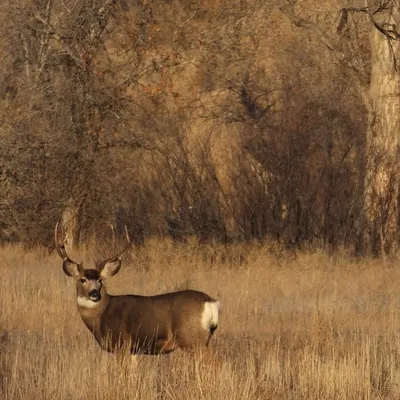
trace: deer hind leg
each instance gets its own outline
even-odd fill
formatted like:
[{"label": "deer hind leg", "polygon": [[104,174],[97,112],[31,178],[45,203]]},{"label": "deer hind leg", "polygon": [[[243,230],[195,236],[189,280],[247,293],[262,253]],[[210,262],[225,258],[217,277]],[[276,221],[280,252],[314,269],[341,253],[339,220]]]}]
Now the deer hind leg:
[{"label": "deer hind leg", "polygon": [[176,335],[176,339],[177,347],[187,350],[195,350],[200,347],[205,347],[208,345],[210,338],[210,332],[206,330],[201,327],[194,328],[193,326],[189,326],[184,329],[181,329]]},{"label": "deer hind leg", "polygon": [[160,354],[164,354],[169,353],[175,350],[178,346],[175,339],[174,335],[170,335],[167,339],[159,339],[159,343],[157,343],[157,348],[161,349],[159,351]]}]

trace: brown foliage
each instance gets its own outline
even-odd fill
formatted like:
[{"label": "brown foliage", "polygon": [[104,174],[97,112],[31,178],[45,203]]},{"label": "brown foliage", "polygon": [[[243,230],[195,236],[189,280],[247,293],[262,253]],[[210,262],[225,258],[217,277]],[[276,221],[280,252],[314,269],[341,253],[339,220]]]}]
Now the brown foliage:
[{"label": "brown foliage", "polygon": [[[19,6],[2,6],[1,17],[7,28],[0,38],[0,47],[7,56],[1,66],[0,96],[2,125],[0,131],[0,177],[2,197],[0,201],[0,229],[2,241],[50,244],[52,228],[58,219],[73,216],[76,242],[85,242],[104,221],[127,226],[137,243],[142,243],[146,237],[169,235],[181,241],[195,235],[202,241],[262,240],[272,238],[288,246],[311,244],[355,247],[361,236],[365,167],[365,113],[356,84],[352,85],[344,68],[318,51],[318,41],[306,41],[304,32],[293,32],[288,22],[268,3],[261,1],[241,1],[239,7],[231,7],[231,2],[113,2],[21,2]],[[322,16],[324,22],[331,23],[331,4],[327,2]],[[363,46],[361,63],[367,63],[368,53]],[[365,45],[365,34],[355,38]]]}]

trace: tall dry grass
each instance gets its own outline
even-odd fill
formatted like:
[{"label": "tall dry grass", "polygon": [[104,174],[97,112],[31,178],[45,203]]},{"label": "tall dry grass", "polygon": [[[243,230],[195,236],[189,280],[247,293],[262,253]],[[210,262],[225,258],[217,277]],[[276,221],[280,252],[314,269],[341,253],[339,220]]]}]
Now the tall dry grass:
[{"label": "tall dry grass", "polygon": [[216,246],[199,247],[195,242],[176,247],[167,242],[155,241],[136,251],[132,260],[126,262],[119,275],[109,281],[108,286],[111,293],[153,294],[184,288],[202,289],[222,302],[221,323],[212,346],[212,354],[176,352],[163,356],[140,358],[137,367],[129,362],[121,368],[114,356],[101,351],[80,319],[75,303],[74,283],[63,274],[59,258],[39,250],[28,252],[16,246],[0,248],[0,398],[7,399],[277,399],[400,399],[400,364],[399,303],[400,271],[397,264],[386,266],[374,260],[352,261],[344,256],[329,257],[321,253],[271,255],[266,246],[238,246],[227,249]]}]

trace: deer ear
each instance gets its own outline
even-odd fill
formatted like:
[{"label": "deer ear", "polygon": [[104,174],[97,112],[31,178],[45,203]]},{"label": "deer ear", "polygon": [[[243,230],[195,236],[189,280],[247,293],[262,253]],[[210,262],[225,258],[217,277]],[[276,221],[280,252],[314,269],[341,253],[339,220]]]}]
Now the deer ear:
[{"label": "deer ear", "polygon": [[63,261],[63,263],[62,267],[65,274],[75,279],[78,279],[83,275],[84,271],[82,265],[71,261],[67,259]]},{"label": "deer ear", "polygon": [[123,260],[119,257],[116,258],[112,260],[109,260],[99,266],[100,276],[103,278],[108,278],[113,276],[117,274],[121,267],[122,261]]}]

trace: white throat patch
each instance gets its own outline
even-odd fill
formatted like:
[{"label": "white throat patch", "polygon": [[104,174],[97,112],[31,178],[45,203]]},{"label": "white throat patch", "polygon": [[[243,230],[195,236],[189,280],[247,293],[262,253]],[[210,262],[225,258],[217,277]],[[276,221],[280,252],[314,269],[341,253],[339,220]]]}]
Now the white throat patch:
[{"label": "white throat patch", "polygon": [[77,303],[79,307],[85,308],[89,308],[89,309],[97,307],[99,304],[99,302],[94,302],[88,298],[82,296],[78,296],[77,299]]}]

